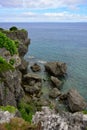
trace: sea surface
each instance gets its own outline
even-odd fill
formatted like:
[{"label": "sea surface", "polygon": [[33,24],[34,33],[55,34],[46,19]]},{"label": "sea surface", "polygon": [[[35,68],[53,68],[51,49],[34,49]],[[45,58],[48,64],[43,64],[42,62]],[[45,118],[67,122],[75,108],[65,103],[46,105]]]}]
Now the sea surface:
[{"label": "sea surface", "polygon": [[67,71],[68,75],[62,89],[62,91],[66,92],[67,91],[72,87],[77,89],[80,93],[86,100],[87,102],[87,23],[0,23],[0,27],[7,29],[11,27],[12,26],[17,26],[18,28],[22,28],[26,29],[29,33],[29,36],[31,40],[31,45],[30,43],[28,54],[27,52],[26,58],[30,60],[31,59],[37,60],[38,62],[45,63],[45,61],[61,61],[67,63],[67,67],[68,69]]}]

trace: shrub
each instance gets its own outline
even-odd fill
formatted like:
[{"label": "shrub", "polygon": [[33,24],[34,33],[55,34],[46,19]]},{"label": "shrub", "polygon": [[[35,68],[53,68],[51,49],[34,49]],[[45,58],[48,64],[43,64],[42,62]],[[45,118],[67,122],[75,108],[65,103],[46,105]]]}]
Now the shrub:
[{"label": "shrub", "polygon": [[9,29],[11,31],[17,31],[18,29],[18,28],[14,26]]},{"label": "shrub", "polygon": [[15,113],[17,109],[13,106],[8,105],[6,106],[0,106],[0,109],[3,111],[7,111],[11,113]]},{"label": "shrub", "polygon": [[7,62],[4,58],[0,56],[0,73],[3,72],[10,70],[14,70],[13,66]]},{"label": "shrub", "polygon": [[31,104],[32,103],[28,104],[26,103],[22,100],[20,103],[18,108],[21,114],[22,118],[26,121],[31,122],[32,120],[32,115],[34,114],[35,110],[34,111],[35,108],[33,103]]},{"label": "shrub", "polygon": [[0,33],[0,48],[1,48],[5,47],[10,53],[12,55],[16,54],[18,51],[14,41],[9,38],[4,34],[1,32]]}]

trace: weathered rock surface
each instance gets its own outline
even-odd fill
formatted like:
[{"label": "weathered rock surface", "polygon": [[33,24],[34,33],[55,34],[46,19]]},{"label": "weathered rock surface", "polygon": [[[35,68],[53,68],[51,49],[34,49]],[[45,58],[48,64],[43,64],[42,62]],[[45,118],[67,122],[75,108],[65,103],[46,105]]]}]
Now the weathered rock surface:
[{"label": "weathered rock surface", "polygon": [[70,108],[71,111],[74,112],[81,111],[87,107],[87,104],[83,98],[77,91],[76,89],[70,89],[68,93],[67,94],[67,98],[68,104]]},{"label": "weathered rock surface", "polygon": [[11,72],[13,71],[4,72],[0,75],[1,79],[0,86],[0,105],[4,105],[4,106],[9,104],[10,105],[15,106],[16,107],[18,102],[19,102],[22,97],[24,94],[23,90],[21,86],[21,80],[22,82],[21,75],[20,71],[16,70],[15,71]]},{"label": "weathered rock surface", "polygon": [[51,76],[51,80],[54,85],[59,89],[61,89],[62,82],[57,78],[53,76]]},{"label": "weathered rock surface", "polygon": [[1,111],[0,109],[0,125],[2,123],[6,123],[10,122],[10,118],[11,120],[14,116],[15,118],[15,113],[11,113],[7,111]]},{"label": "weathered rock surface", "polygon": [[45,68],[48,73],[54,76],[64,76],[66,73],[67,68],[66,63],[58,62],[48,62],[45,64]]},{"label": "weathered rock surface", "polygon": [[31,94],[36,94],[40,92],[42,84],[42,80],[40,76],[36,74],[31,73],[27,73],[29,74],[24,75],[23,80],[23,85],[25,92],[27,92]]},{"label": "weathered rock surface", "polygon": [[34,80],[37,82],[41,82],[41,77],[39,75],[31,73],[29,73],[25,75],[24,76],[23,80],[27,83],[30,84],[31,81]]},{"label": "weathered rock surface", "polygon": [[42,70],[41,69],[41,68],[36,62],[35,64],[31,66],[32,71],[35,72]]},{"label": "weathered rock surface", "polygon": [[37,112],[36,113],[33,117],[33,122],[36,124],[38,124],[38,122],[41,122],[41,126],[42,130],[86,130],[87,126],[87,115],[85,114],[80,113],[76,113],[72,114],[68,112],[57,113],[56,114],[54,110],[51,110],[47,107],[43,107],[42,110],[43,111]]},{"label": "weathered rock surface", "polygon": [[50,91],[49,96],[52,98],[56,98],[61,95],[61,92],[56,88],[54,88]]},{"label": "weathered rock surface", "polygon": [[21,65],[19,67],[20,72],[21,71],[23,75],[27,73],[28,62],[26,61],[22,58],[21,59]]}]

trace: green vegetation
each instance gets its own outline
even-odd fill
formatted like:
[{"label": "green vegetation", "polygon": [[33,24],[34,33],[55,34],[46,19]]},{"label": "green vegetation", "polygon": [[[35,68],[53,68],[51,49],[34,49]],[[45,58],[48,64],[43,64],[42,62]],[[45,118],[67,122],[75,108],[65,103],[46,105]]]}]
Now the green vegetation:
[{"label": "green vegetation", "polygon": [[20,41],[16,40],[14,41],[17,48],[19,47],[19,42]]},{"label": "green vegetation", "polygon": [[0,27],[0,31],[3,31],[5,29],[1,28]]},{"label": "green vegetation", "polygon": [[83,110],[82,112],[83,114],[87,114],[87,110]]},{"label": "green vegetation", "polygon": [[14,65],[15,61],[15,59],[11,58],[13,59],[10,59],[9,63],[12,65]]},{"label": "green vegetation", "polygon": [[9,111],[11,113],[15,113],[17,109],[15,107],[8,105],[6,106],[0,106],[0,109],[3,111]]},{"label": "green vegetation", "polygon": [[17,31],[18,29],[18,28],[14,26],[9,29],[11,31]]},{"label": "green vegetation", "polygon": [[4,33],[0,32],[0,48],[4,48],[4,47],[9,51],[11,55],[13,55],[19,52],[18,51],[18,50],[14,41],[7,37]]},{"label": "green vegetation", "polygon": [[0,55],[0,73],[3,72],[10,70],[14,70],[13,66],[9,63],[2,57]]},{"label": "green vegetation", "polygon": [[26,103],[23,99],[20,103],[18,108],[21,114],[22,118],[26,121],[31,122],[32,118],[32,116],[35,112],[35,108],[33,103],[27,104],[29,103]]}]

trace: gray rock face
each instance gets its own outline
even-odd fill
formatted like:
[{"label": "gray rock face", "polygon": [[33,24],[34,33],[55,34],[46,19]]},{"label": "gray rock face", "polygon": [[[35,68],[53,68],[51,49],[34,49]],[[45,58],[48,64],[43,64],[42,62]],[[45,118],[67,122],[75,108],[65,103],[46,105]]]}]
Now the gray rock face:
[{"label": "gray rock face", "polygon": [[15,118],[15,113],[10,113],[7,111],[1,111],[0,109],[0,124],[3,123],[9,123],[10,122],[10,118],[11,120],[14,116]]},{"label": "gray rock face", "polygon": [[69,106],[71,111],[74,112],[80,111],[86,108],[87,106],[87,105],[82,96],[78,93],[76,89],[71,89],[67,94],[67,98]]},{"label": "gray rock face", "polygon": [[1,76],[0,74],[1,79],[0,86],[0,105],[4,105],[4,106],[9,104],[10,105],[15,106],[16,107],[18,102],[19,102],[22,97],[24,94],[23,90],[21,86],[21,75],[20,71],[16,70],[15,71],[11,72],[13,71],[3,72]]},{"label": "gray rock face", "polygon": [[45,64],[45,68],[48,73],[54,76],[64,76],[66,73],[67,68],[66,63],[58,62],[48,62]]},{"label": "gray rock face", "polygon": [[85,115],[81,113],[76,113],[72,114],[68,112],[62,112],[61,114],[59,113],[55,113],[55,111],[53,110],[51,110],[47,107],[43,107],[42,110],[43,111],[37,112],[36,113],[33,117],[33,122],[36,124],[38,124],[38,122],[42,122],[41,123],[42,130],[86,130],[87,126],[87,115]]},{"label": "gray rock face", "polygon": [[54,85],[59,89],[62,87],[60,87],[62,83],[58,78],[57,78],[53,76],[51,76],[51,80]]},{"label": "gray rock face", "polygon": [[41,69],[41,67],[36,63],[32,66],[31,67],[32,71],[35,72],[42,70]]},{"label": "gray rock face", "polygon": [[26,61],[22,58],[21,59],[21,66],[20,64],[19,69],[22,73],[22,74],[26,74],[27,72],[28,62]]},{"label": "gray rock face", "polygon": [[52,98],[56,98],[61,95],[61,93],[57,88],[53,88],[50,93],[49,96]]}]

